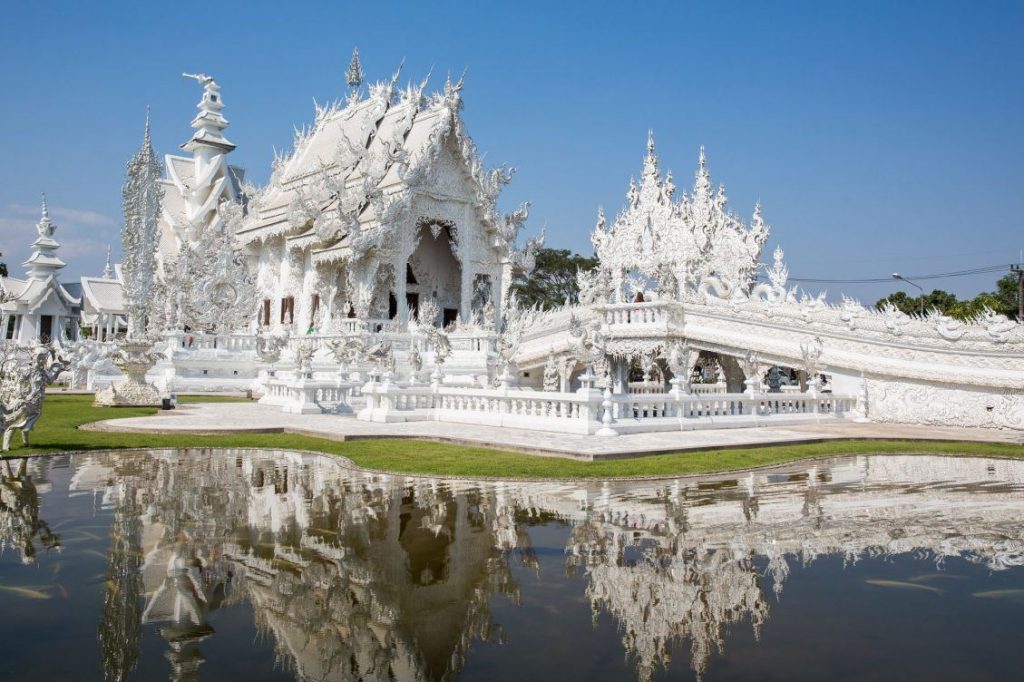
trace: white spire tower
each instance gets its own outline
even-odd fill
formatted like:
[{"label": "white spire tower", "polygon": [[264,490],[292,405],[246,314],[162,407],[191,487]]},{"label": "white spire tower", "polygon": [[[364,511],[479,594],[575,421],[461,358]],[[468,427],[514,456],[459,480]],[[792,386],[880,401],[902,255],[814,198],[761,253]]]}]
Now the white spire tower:
[{"label": "white spire tower", "polygon": [[40,280],[45,280],[54,275],[66,265],[56,254],[60,244],[53,237],[58,226],[50,220],[45,193],[42,195],[41,217],[36,226],[38,237],[32,244],[32,252],[30,256],[23,264],[27,270],[29,279]]},{"label": "white spire tower", "polygon": [[168,158],[170,178],[178,188],[184,199],[184,225],[179,219],[175,224],[179,244],[184,241],[194,244],[206,229],[220,230],[221,222],[217,209],[222,200],[234,201],[237,197],[225,156],[235,149],[235,145],[225,138],[223,131],[230,124],[221,112],[224,106],[221,96],[221,88],[212,77],[204,74],[182,74],[193,79],[203,86],[203,95],[197,106],[199,111],[190,124],[195,131],[190,140],[182,145],[182,149],[192,153],[193,169],[192,177],[188,180],[176,176],[173,165]]},{"label": "white spire tower", "polygon": [[111,256],[112,250],[109,244],[106,251],[106,259],[104,268],[101,277],[104,279],[114,279],[114,272],[112,266],[111,260]]}]

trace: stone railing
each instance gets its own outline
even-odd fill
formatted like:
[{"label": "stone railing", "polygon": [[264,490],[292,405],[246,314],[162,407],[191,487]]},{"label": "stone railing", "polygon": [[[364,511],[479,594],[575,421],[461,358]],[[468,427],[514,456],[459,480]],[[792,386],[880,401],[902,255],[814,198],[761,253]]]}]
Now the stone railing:
[{"label": "stone railing", "polygon": [[175,351],[182,350],[190,351],[205,350],[220,350],[228,352],[255,352],[256,336],[249,334],[213,334],[191,333],[181,333],[167,336],[171,346]]},{"label": "stone railing", "polygon": [[631,419],[641,420],[664,417],[688,419],[704,417],[721,417],[744,416],[759,417],[775,415],[822,414],[839,414],[850,412],[856,402],[854,398],[829,394],[725,394],[677,396],[666,393],[662,394],[611,396],[612,415],[615,420]]},{"label": "stone railing", "polygon": [[[628,387],[628,393],[634,395],[660,394],[666,392],[666,387],[660,383],[656,382],[629,382]],[[723,394],[727,392],[726,384],[724,383],[693,383],[690,387],[690,392],[698,395],[719,394]],[[791,387],[782,387],[785,389]]]},{"label": "stone railing", "polygon": [[766,425],[771,422],[790,423],[845,416],[854,410],[856,401],[853,397],[828,394],[675,394],[671,393],[614,395],[604,396],[599,390],[584,388],[572,393],[544,392],[506,388],[490,389],[452,388],[438,385],[406,388],[387,382],[371,382],[362,387],[367,406],[357,416],[364,421],[389,422],[432,420],[580,434],[616,435],[620,433],[667,431]]},{"label": "stone railing", "polygon": [[666,324],[669,320],[671,307],[679,305],[672,302],[656,302],[608,304],[597,306],[604,323],[609,326]]}]

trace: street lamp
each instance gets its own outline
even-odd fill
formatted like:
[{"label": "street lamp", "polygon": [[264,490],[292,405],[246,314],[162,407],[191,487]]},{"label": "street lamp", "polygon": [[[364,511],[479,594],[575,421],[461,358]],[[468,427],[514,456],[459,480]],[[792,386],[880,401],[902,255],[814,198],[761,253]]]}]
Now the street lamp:
[{"label": "street lamp", "polygon": [[907,279],[897,272],[893,272],[892,276],[895,280],[899,280],[907,283],[919,289],[921,293],[920,302],[920,312],[923,317],[924,313],[924,292],[922,287],[915,283]]}]

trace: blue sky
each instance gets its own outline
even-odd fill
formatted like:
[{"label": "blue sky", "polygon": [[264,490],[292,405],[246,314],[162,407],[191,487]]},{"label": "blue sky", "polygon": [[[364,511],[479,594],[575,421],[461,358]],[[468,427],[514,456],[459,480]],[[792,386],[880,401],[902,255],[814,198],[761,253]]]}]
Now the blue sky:
[{"label": "blue sky", "polygon": [[[490,164],[509,163],[519,170],[504,199],[508,208],[531,199],[530,231],[547,224],[550,245],[590,252],[589,235],[599,203],[612,215],[622,206],[629,177],[640,172],[647,128],[654,130],[663,169],[672,169],[681,189],[690,184],[700,145],[705,144],[714,181],[725,184],[734,210],[747,218],[759,198],[774,233],[768,250],[781,243],[794,277],[857,278],[944,272],[1013,261],[1024,246],[1024,87],[1024,2],[930,2],[845,2],[557,3],[553,2],[91,3],[7,2],[0,25],[0,125],[5,153],[0,161],[0,246],[15,274],[27,253],[40,190],[48,192],[71,276],[99,272],[107,242],[117,242],[124,163],[139,143],[146,104],[151,105],[155,142],[160,153],[174,152],[187,137],[199,89],[180,72],[210,72],[222,84],[231,139],[239,146],[231,159],[260,184],[268,179],[273,149],[290,147],[293,128],[312,121],[314,97],[320,102],[345,95],[344,72],[353,46],[358,44],[368,78],[384,79],[404,56],[404,78],[419,80],[433,66],[435,88],[447,73],[468,69],[464,111],[469,130]],[[927,282],[965,296],[993,287],[993,275]],[[895,285],[826,285],[833,297],[842,289],[872,303]]]}]

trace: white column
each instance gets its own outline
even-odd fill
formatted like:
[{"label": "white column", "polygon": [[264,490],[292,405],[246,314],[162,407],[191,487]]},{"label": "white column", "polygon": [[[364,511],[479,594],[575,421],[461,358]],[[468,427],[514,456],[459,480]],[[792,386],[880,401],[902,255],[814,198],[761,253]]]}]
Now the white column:
[{"label": "white column", "polygon": [[472,300],[472,283],[474,274],[468,263],[468,253],[465,252],[461,269],[460,290],[460,300],[459,313],[463,322],[469,321],[470,317],[470,308]]},{"label": "white column", "polygon": [[394,266],[395,276],[395,294],[397,305],[397,313],[396,318],[398,322],[400,329],[405,330],[409,321],[409,312],[406,300],[407,284],[406,278],[407,258],[399,258]]},{"label": "white column", "polygon": [[500,263],[496,269],[494,280],[492,282],[491,294],[495,315],[495,319],[491,321],[494,325],[496,329],[500,327],[500,321],[502,318],[502,311],[504,295],[504,285],[505,263]]}]

